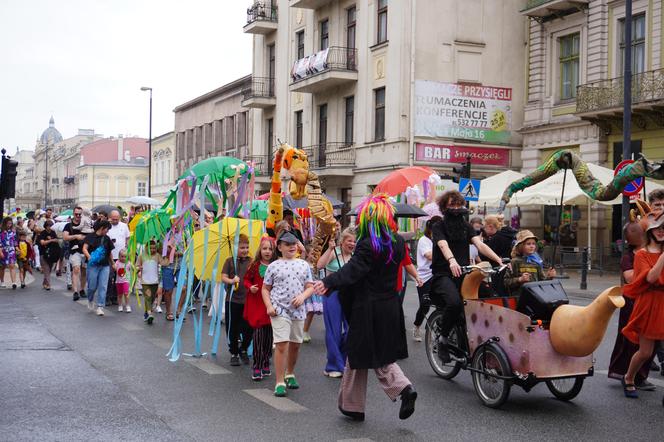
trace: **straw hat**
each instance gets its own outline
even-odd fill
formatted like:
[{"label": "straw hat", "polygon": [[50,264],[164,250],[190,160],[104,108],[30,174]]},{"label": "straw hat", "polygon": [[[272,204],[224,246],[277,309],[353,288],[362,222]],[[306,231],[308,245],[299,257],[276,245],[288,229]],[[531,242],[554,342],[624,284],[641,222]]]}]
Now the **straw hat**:
[{"label": "straw hat", "polygon": [[535,239],[537,242],[538,238],[529,230],[522,230],[518,232],[516,237],[516,241],[514,245],[515,248],[521,244],[522,243],[529,239]]}]

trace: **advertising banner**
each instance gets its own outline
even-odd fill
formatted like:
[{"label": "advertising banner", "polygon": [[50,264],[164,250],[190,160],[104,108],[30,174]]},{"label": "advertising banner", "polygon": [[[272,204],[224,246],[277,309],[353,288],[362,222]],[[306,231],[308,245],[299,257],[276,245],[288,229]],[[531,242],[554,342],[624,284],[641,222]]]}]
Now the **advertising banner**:
[{"label": "advertising banner", "polygon": [[415,160],[419,162],[434,163],[456,164],[464,162],[469,156],[473,165],[484,166],[483,165],[508,167],[510,158],[510,149],[505,149],[477,147],[416,143]]},{"label": "advertising banner", "polygon": [[512,89],[468,84],[446,83],[423,80],[416,80],[415,87],[415,135],[437,138],[450,138],[465,139],[497,144],[505,144],[509,142],[512,119],[511,107]]}]

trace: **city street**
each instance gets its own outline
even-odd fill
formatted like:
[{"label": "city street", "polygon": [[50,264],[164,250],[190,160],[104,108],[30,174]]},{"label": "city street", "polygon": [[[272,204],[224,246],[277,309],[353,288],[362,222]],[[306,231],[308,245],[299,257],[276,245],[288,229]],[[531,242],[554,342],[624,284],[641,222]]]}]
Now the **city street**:
[{"label": "city street", "polygon": [[[274,378],[259,383],[251,381],[249,366],[229,367],[227,348],[221,348],[217,358],[184,358],[173,364],[164,356],[171,342],[171,325],[160,314],[152,327],[145,325],[137,308],[130,315],[107,308],[105,318],[89,314],[84,301],[73,302],[62,281],[57,279],[51,292],[44,292],[36,282],[23,291],[0,290],[0,360],[2,411],[0,415],[0,440],[27,440],[357,440],[561,440],[657,440],[664,427],[662,401],[664,378],[654,371],[650,380],[658,386],[657,392],[641,392],[639,400],[624,399],[620,383],[605,377],[616,329],[617,313],[597,354],[596,375],[587,379],[579,396],[570,403],[555,400],[543,384],[527,393],[515,387],[503,409],[495,410],[482,406],[474,392],[469,372],[462,372],[451,382],[436,377],[428,365],[423,344],[409,340],[410,358],[399,363],[419,392],[415,414],[405,422],[397,419],[399,405],[390,402],[370,374],[366,422],[360,423],[347,420],[337,412],[336,397],[339,381],[322,376],[325,354],[322,318],[316,318],[312,330],[313,343],[303,346],[296,372],[302,388],[289,392],[288,399],[273,398]],[[411,324],[417,302],[411,283],[405,306],[407,324]],[[191,351],[193,322],[190,315],[185,325],[185,351]],[[573,298],[573,303],[586,304],[589,299]],[[203,349],[210,350],[208,336]]]}]

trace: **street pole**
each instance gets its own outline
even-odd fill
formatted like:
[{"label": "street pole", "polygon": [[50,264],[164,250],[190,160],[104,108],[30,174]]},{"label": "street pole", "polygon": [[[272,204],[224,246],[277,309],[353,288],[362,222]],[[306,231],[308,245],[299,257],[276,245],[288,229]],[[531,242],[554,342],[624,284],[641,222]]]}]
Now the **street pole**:
[{"label": "street pole", "polygon": [[149,147],[148,160],[148,171],[147,192],[147,196],[151,198],[151,173],[152,151],[152,134],[151,136],[152,128],[152,87],[141,87],[141,91],[149,91],[150,96],[149,97],[149,143],[148,149]]},{"label": "street pole", "polygon": [[[623,61],[624,65],[623,80],[624,107],[623,112],[623,150],[622,154],[623,160],[632,159],[631,140],[631,96],[632,74],[632,0],[626,0],[625,5],[624,38],[625,45]],[[622,204],[622,225],[625,226],[629,220],[629,214],[630,204],[629,197],[623,195]],[[623,253],[626,249],[625,244],[625,236],[623,230]]]},{"label": "street pole", "polygon": [[[0,177],[5,171],[6,151],[3,147],[0,151],[1,155],[1,168]],[[5,196],[4,189],[0,189],[0,213],[3,217],[4,215],[4,198]]]}]

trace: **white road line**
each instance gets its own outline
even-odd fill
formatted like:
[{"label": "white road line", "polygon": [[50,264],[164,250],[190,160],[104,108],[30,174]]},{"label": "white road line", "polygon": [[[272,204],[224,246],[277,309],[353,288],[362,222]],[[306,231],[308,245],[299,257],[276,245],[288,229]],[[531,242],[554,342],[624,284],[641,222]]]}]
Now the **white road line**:
[{"label": "white road line", "polygon": [[307,408],[287,398],[279,397],[275,397],[273,391],[266,389],[248,389],[243,391],[246,393],[263,402],[280,411],[293,413],[307,411]]},{"label": "white road line", "polygon": [[170,350],[172,344],[171,341],[163,338],[151,338],[147,340],[159,348],[166,350]]},{"label": "white road line", "polygon": [[145,327],[139,325],[134,323],[126,322],[119,322],[119,326],[127,331],[139,331],[144,329]]},{"label": "white road line", "polygon": [[[651,376],[648,376],[648,381],[660,387],[664,387],[664,381],[658,379]],[[605,370],[595,370],[594,373],[599,374],[607,375],[609,371]]]},{"label": "white road line", "polygon": [[185,357],[184,360],[188,363],[194,366],[210,375],[217,375],[230,374],[230,371],[216,364],[209,360],[204,357]]}]

